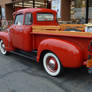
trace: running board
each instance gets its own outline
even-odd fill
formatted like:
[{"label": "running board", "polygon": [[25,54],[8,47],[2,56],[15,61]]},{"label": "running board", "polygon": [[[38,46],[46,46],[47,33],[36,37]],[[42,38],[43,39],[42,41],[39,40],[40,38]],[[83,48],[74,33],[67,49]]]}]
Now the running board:
[{"label": "running board", "polygon": [[11,53],[24,57],[32,60],[37,61],[36,56],[37,58],[37,52],[36,50],[34,54],[34,50],[33,52],[29,52],[19,51],[11,51]]}]

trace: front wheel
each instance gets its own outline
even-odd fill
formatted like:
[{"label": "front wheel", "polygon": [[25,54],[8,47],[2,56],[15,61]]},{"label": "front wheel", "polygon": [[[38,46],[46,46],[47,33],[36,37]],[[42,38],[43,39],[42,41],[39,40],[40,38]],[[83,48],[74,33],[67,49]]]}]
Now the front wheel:
[{"label": "front wheel", "polygon": [[3,55],[6,55],[7,53],[6,48],[5,50],[5,45],[2,39],[0,42],[0,50]]},{"label": "front wheel", "polygon": [[62,73],[62,69],[63,71],[61,63],[58,58],[55,54],[48,52],[50,53],[46,53],[44,56],[43,61],[43,65],[45,69],[48,74],[54,77],[57,76]]}]

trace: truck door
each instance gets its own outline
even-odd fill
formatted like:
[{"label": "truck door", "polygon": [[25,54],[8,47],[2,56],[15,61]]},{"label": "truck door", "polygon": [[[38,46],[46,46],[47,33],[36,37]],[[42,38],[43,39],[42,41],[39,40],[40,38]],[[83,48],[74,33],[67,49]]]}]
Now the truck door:
[{"label": "truck door", "polygon": [[24,20],[25,18],[24,26],[24,50],[27,51],[32,51],[33,45],[33,41],[31,31],[32,33],[32,31],[33,18],[32,13],[27,12],[29,13],[27,13],[26,11],[25,16]]},{"label": "truck door", "polygon": [[17,15],[16,15],[13,27],[12,28],[11,33],[12,43],[14,47],[19,49],[23,49],[24,37],[23,39],[24,35],[24,31],[23,33],[24,29],[23,31],[24,27],[23,23],[24,19],[24,15],[23,14],[19,14]]}]

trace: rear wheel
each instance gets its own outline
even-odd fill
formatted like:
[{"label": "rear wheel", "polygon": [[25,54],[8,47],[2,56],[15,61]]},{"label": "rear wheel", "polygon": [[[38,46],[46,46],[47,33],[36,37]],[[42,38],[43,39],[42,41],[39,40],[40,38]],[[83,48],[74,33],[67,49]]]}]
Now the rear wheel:
[{"label": "rear wheel", "polygon": [[6,55],[7,53],[6,48],[5,50],[5,45],[2,39],[0,42],[0,50],[3,55]]},{"label": "rear wheel", "polygon": [[48,53],[46,53],[43,59],[43,65],[47,73],[52,76],[57,76],[62,73],[63,68],[62,67],[61,63],[56,55],[50,52]]}]

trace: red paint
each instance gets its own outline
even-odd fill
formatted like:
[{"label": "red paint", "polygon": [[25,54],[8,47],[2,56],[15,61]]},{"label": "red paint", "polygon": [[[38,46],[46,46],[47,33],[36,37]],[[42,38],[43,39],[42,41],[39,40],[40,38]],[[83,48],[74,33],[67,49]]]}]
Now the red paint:
[{"label": "red paint", "polygon": [[[46,34],[48,33],[43,34],[33,33],[32,30],[32,26],[35,25],[48,25],[46,26],[54,25],[54,26],[58,25],[57,21],[56,20],[56,12],[52,10],[48,9],[35,8],[33,9],[28,8],[28,9],[19,10],[13,14],[14,16],[14,20],[16,15],[21,13],[24,14],[24,19],[26,13],[32,13],[33,17],[33,24],[31,25],[26,25],[23,23],[25,25],[18,26],[13,24],[13,25],[9,27],[6,31],[0,32],[0,39],[2,39],[4,41],[6,48],[7,51],[13,51],[17,49],[20,49],[25,51],[30,52],[33,50],[37,50],[38,51],[37,56],[37,62],[39,62],[41,53],[44,51],[48,50],[51,51],[56,54],[56,55],[59,59],[64,67],[67,67],[74,68],[82,66],[85,63],[82,63],[88,59],[88,46],[91,40],[91,37],[85,36],[86,37],[77,36],[73,36],[69,35],[69,36],[57,34]],[[43,13],[41,12],[50,13],[54,14],[54,21],[40,22],[37,21],[37,19],[36,14],[39,13]],[[9,31],[9,32],[7,31],[8,29]]]}]

